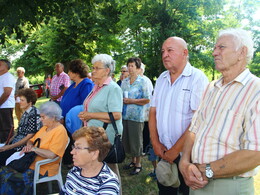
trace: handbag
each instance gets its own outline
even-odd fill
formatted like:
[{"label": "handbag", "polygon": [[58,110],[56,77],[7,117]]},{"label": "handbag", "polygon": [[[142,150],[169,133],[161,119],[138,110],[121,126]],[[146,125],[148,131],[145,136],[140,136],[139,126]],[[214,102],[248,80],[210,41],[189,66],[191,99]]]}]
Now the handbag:
[{"label": "handbag", "polygon": [[[124,161],[125,157],[125,153],[123,145],[121,140],[121,136],[118,132],[117,126],[116,125],[115,120],[112,113],[111,112],[107,113],[109,114],[110,120],[112,124],[115,131],[115,134],[114,143],[111,147],[105,159],[103,160],[107,163],[122,163]],[[104,123],[103,128],[106,129],[108,125],[108,123]]]},{"label": "handbag", "polygon": [[[27,170],[28,170],[30,166],[34,161],[37,155],[35,152],[27,152],[29,153],[25,153],[25,155],[19,159],[11,161],[7,166],[10,167],[15,170],[21,173],[23,173]],[[38,138],[34,141],[33,145],[35,145],[37,144],[38,149],[40,145],[40,138]]]}]

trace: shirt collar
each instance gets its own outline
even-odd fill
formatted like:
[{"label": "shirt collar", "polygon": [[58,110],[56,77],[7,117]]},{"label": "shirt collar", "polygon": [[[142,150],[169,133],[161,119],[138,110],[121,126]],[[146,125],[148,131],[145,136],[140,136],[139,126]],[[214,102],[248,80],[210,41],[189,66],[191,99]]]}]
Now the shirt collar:
[{"label": "shirt collar", "polygon": [[98,88],[102,88],[104,86],[109,84],[112,80],[111,76],[110,78],[109,76],[104,82],[102,85],[103,86],[98,87],[100,86],[96,85],[93,87]]},{"label": "shirt collar", "polygon": [[[247,67],[242,73],[241,73],[232,81],[229,83],[233,82],[237,82],[243,84],[241,85],[245,85],[248,81],[250,78],[249,76],[251,73]],[[220,88],[222,85],[223,77],[222,75],[220,79],[216,81],[215,86]]]},{"label": "shirt collar", "polygon": [[[192,67],[190,63],[188,61],[184,68],[182,72],[179,77],[184,76],[186,77],[191,76],[192,72]],[[167,70],[167,74],[164,75],[164,77],[167,77],[169,81],[171,80],[170,77],[170,72],[171,71]]]},{"label": "shirt collar", "polygon": [[30,109],[29,107],[25,112],[29,113],[31,111],[32,107],[31,105]]}]

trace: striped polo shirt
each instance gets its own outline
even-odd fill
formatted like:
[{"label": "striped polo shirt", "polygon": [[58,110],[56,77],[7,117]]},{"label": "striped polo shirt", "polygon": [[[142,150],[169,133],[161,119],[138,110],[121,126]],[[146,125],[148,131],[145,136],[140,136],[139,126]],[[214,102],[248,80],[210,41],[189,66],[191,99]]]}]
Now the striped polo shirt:
[{"label": "striped polo shirt", "polygon": [[[196,134],[196,136],[192,151],[192,163],[209,163],[224,157],[226,155],[239,150],[249,150],[260,151],[260,90],[260,79],[252,74],[247,68],[241,74],[228,84],[222,85],[223,77],[216,81],[211,82],[205,92],[202,101],[198,110],[194,116],[190,130]],[[239,176],[248,177],[256,174],[256,170],[252,170]]]},{"label": "striped polo shirt", "polygon": [[100,172],[97,176],[93,177],[84,177],[81,173],[81,168],[74,166],[69,172],[66,178],[66,181],[60,193],[60,195],[78,194],[81,195],[99,195],[103,194],[118,195],[120,192],[119,186],[119,182],[116,174],[108,167],[106,163],[105,162]]}]

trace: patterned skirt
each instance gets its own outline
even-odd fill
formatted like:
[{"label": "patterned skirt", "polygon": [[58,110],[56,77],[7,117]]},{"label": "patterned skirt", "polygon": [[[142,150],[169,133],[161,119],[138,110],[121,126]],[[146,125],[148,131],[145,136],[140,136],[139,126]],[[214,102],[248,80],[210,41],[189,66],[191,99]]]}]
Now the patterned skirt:
[{"label": "patterned skirt", "polygon": [[0,194],[3,195],[29,195],[33,194],[33,184],[34,170],[29,169],[25,172],[24,173],[20,173],[16,171],[11,168],[7,167],[3,167],[1,168],[0,169]]}]

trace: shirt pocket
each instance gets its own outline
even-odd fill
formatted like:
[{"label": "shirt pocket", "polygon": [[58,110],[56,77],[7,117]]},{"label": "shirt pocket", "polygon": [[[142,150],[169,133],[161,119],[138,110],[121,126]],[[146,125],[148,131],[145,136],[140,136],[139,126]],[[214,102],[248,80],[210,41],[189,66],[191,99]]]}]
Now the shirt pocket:
[{"label": "shirt pocket", "polygon": [[240,142],[239,144],[239,139],[241,135],[243,132],[242,125],[243,121],[242,118],[242,114],[236,111],[231,109],[226,109],[228,110],[223,110],[220,114],[220,120],[219,120],[214,124],[217,125],[217,126],[219,133],[214,134],[217,135],[218,135],[218,139],[222,144],[227,145],[231,148],[234,149],[238,149]]}]

